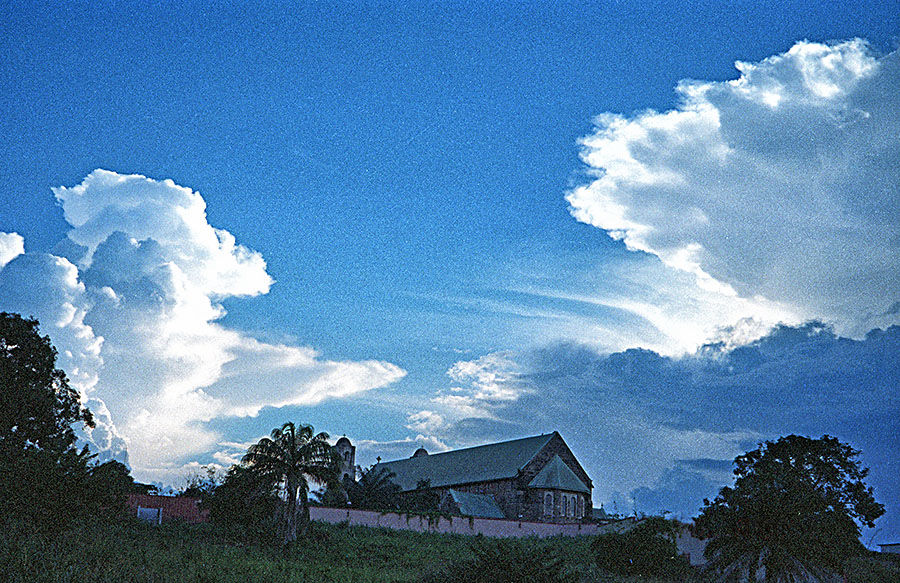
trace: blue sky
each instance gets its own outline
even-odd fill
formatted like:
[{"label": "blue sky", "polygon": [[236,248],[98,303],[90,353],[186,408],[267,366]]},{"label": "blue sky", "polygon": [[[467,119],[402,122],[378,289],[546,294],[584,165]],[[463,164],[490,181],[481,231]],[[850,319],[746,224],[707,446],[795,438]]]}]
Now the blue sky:
[{"label": "blue sky", "polygon": [[61,352],[61,363],[104,422],[89,438],[109,455],[127,456],[138,478],[177,483],[199,463],[229,463],[249,443],[290,418],[359,442],[361,462],[409,454],[421,444],[438,450],[559,429],[596,482],[595,502],[687,514],[728,479],[728,461],[760,440],[792,432],[837,435],[865,451],[878,497],[890,507],[878,537],[900,537],[896,413],[898,300],[898,53],[900,14],[895,3],[551,3],[380,3],[250,8],[242,4],[12,4],[0,26],[0,233],[0,308],[37,315]]}]

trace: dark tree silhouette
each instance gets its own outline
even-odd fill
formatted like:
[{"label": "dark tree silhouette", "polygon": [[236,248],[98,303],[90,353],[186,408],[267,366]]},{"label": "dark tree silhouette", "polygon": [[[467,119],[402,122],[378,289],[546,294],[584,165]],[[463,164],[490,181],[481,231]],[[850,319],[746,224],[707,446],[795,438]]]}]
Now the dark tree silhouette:
[{"label": "dark tree silhouette", "polygon": [[400,487],[392,481],[394,474],[383,468],[377,468],[373,465],[366,469],[359,469],[359,481],[345,481],[344,485],[351,507],[359,509],[386,511],[399,509]]},{"label": "dark tree silhouette", "polygon": [[0,455],[8,456],[30,448],[62,453],[73,447],[76,440],[72,424],[80,421],[93,427],[92,417],[89,411],[81,406],[78,392],[69,386],[65,373],[56,367],[56,352],[48,337],[39,335],[38,321],[0,311]]},{"label": "dark tree silhouette", "polygon": [[282,501],[276,497],[270,477],[256,473],[242,465],[234,465],[227,472],[221,484],[217,485],[201,502],[201,507],[209,510],[211,520],[226,533],[236,538],[270,542],[276,529],[276,510]]},{"label": "dark tree silhouette", "polygon": [[75,446],[76,440],[73,424],[93,425],[90,411],[81,405],[78,392],[70,386],[63,371],[56,368],[56,352],[48,337],[39,335],[38,321],[0,311],[0,498],[3,502],[4,515],[25,518],[36,528],[55,529],[65,527],[71,519],[93,513],[124,511],[124,498],[135,486],[126,466],[114,461],[99,465],[92,464],[93,456],[86,447],[79,451]]},{"label": "dark tree silhouette", "polygon": [[701,514],[696,521],[697,534],[711,539],[706,552],[715,570],[724,578],[731,580],[749,579],[765,572],[765,581],[809,580],[840,571],[847,559],[864,551],[859,539],[859,524],[872,527],[875,520],[884,513],[884,507],[875,500],[872,490],[863,482],[869,470],[862,467],[858,459],[859,451],[827,435],[819,439],[791,435],[772,442],[761,443],[759,448],[735,459],[735,486],[723,488],[713,501],[705,500]]},{"label": "dark tree silhouette", "polygon": [[441,495],[431,487],[430,480],[422,480],[417,483],[416,489],[405,493],[400,497],[400,502],[399,506],[401,511],[411,513],[431,513],[440,511]]},{"label": "dark tree silhouette", "polygon": [[278,527],[284,544],[294,541],[299,533],[305,532],[309,519],[308,497],[309,493],[309,478],[326,485],[337,480],[341,459],[328,442],[326,433],[315,434],[311,425],[295,425],[289,422],[271,432],[271,438],[264,438],[249,448],[242,461],[248,470],[278,488],[282,495],[283,503],[279,505]]},{"label": "dark tree silhouette", "polygon": [[595,554],[595,562],[600,569],[618,575],[632,577],[651,577],[663,580],[682,581],[688,580],[691,575],[691,568],[688,560],[679,553],[676,541],[682,527],[678,523],[659,517],[649,517],[641,521],[632,529],[622,533],[610,533],[599,535],[592,544],[592,549]]}]

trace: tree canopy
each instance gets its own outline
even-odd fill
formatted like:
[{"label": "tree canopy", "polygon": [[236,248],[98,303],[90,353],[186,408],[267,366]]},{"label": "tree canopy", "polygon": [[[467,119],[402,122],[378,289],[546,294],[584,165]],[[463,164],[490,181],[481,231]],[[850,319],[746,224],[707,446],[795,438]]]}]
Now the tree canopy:
[{"label": "tree canopy", "polygon": [[344,485],[351,506],[358,509],[386,511],[397,510],[399,506],[400,487],[392,481],[394,474],[383,468],[378,468],[374,465],[364,469],[360,469],[359,473],[360,477],[358,481],[345,480]]},{"label": "tree canopy", "polygon": [[861,452],[827,434],[819,439],[791,435],[760,444],[759,448],[735,458],[735,487],[724,487],[713,501],[705,500],[701,514],[696,521],[697,534],[711,539],[706,552],[714,567],[725,576],[735,578],[756,577],[757,572],[764,572],[768,581],[817,577],[816,573],[839,572],[848,558],[862,551],[859,524],[871,527],[884,510],[864,481],[868,473],[857,458]]},{"label": "tree canopy", "polygon": [[78,392],[69,385],[65,373],[56,367],[56,352],[48,337],[39,335],[38,321],[0,311],[0,469],[0,498],[4,503],[4,515],[23,517],[37,528],[57,528],[65,526],[72,518],[90,513],[124,511],[125,495],[136,488],[127,467],[114,460],[97,466],[87,446],[78,451],[73,424],[93,425],[90,411],[81,405]]},{"label": "tree canopy", "polygon": [[337,479],[341,459],[328,442],[328,436],[325,432],[316,434],[310,425],[295,425],[289,422],[271,432],[271,438],[264,438],[249,448],[242,461],[251,474],[277,488],[282,492],[282,502],[278,509],[278,524],[283,543],[287,544],[297,539],[298,531],[303,532],[309,521],[308,497],[309,493],[309,478],[323,484],[334,483]]},{"label": "tree canopy", "polygon": [[65,373],[56,367],[56,350],[51,344],[49,337],[40,335],[37,320],[23,318],[17,314],[0,312],[0,451],[7,456],[31,447],[62,453],[72,447],[77,439],[71,425],[80,421],[92,427],[92,417],[88,409],[81,406],[78,392],[69,385]]}]

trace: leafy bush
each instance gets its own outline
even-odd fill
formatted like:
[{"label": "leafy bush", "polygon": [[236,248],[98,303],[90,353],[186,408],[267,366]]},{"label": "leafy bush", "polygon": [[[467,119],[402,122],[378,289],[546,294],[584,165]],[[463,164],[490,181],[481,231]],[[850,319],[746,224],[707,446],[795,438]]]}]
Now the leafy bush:
[{"label": "leafy bush", "polygon": [[451,563],[443,569],[429,573],[421,579],[421,583],[511,583],[532,582],[559,583],[575,581],[565,569],[562,558],[550,553],[538,546],[533,541],[489,539],[478,536],[470,546],[474,557],[469,560],[458,561]]},{"label": "leafy bush", "polygon": [[430,480],[424,480],[417,483],[416,489],[408,492],[400,496],[399,511],[404,512],[418,514],[435,513],[439,512],[440,508],[441,497],[436,491],[431,488]]},{"label": "leafy bush", "polygon": [[592,546],[597,567],[604,571],[624,576],[642,576],[681,581],[690,578],[692,571],[688,560],[679,554],[675,541],[680,527],[676,523],[657,517],[652,517],[644,520],[628,532],[603,534],[597,537]]},{"label": "leafy bush", "polygon": [[200,505],[210,511],[210,519],[220,531],[231,538],[255,541],[267,541],[274,538],[275,526],[274,517],[278,501],[272,492],[271,483],[243,466],[235,465],[229,469],[223,481],[203,499]]}]

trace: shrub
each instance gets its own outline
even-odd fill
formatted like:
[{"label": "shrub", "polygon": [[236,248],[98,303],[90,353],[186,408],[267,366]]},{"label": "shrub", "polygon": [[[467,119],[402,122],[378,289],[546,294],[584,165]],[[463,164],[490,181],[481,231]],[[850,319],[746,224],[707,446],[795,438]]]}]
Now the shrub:
[{"label": "shrub", "polygon": [[244,467],[236,465],[229,469],[223,481],[203,500],[202,505],[210,511],[210,519],[219,529],[229,537],[257,541],[267,541],[274,537],[275,527],[274,516],[278,501],[273,494],[269,483]]},{"label": "shrub", "polygon": [[532,582],[561,583],[575,581],[564,569],[563,560],[559,557],[544,551],[530,541],[486,539],[478,535],[471,545],[472,559],[450,563],[446,568],[425,575],[419,582],[424,583],[452,583],[456,582],[473,583],[509,583]]},{"label": "shrub", "polygon": [[680,527],[676,523],[655,516],[644,520],[628,532],[603,534],[597,537],[592,546],[597,566],[601,570],[624,576],[642,576],[681,581],[690,578],[692,571],[688,560],[679,554],[675,540]]}]

